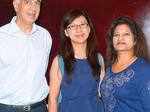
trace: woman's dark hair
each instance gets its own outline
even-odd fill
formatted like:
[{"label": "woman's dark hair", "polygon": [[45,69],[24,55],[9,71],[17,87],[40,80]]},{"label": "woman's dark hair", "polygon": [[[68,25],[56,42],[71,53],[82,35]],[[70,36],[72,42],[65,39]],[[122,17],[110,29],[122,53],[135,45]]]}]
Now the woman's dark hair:
[{"label": "woman's dark hair", "polygon": [[70,37],[67,37],[65,34],[65,30],[67,29],[68,25],[69,25],[77,18],[81,16],[83,16],[85,17],[90,28],[90,32],[89,36],[87,40],[87,44],[86,53],[87,59],[92,69],[94,77],[98,78],[99,73],[100,69],[99,69],[100,67],[97,60],[97,52],[96,47],[97,49],[96,43],[96,39],[95,30],[90,18],[87,13],[86,11],[78,9],[73,9],[75,10],[70,10],[69,12],[65,14],[62,20],[61,25],[60,33],[61,35],[59,52],[58,54],[62,56],[64,60],[64,62],[65,68],[67,72],[69,77],[73,76],[72,75],[73,67],[75,60],[73,46],[72,46]]},{"label": "woman's dark hair", "polygon": [[128,26],[133,34],[135,43],[134,48],[134,56],[138,57],[142,57],[146,59],[148,59],[148,55],[147,46],[144,33],[143,32],[139,25],[133,20],[131,18],[127,17],[123,17],[125,16],[121,17],[120,17],[114,20],[111,25],[107,35],[107,50],[108,66],[112,64],[117,61],[117,51],[114,49],[113,44],[113,40],[114,32],[117,26],[120,25],[124,24],[128,25]]}]

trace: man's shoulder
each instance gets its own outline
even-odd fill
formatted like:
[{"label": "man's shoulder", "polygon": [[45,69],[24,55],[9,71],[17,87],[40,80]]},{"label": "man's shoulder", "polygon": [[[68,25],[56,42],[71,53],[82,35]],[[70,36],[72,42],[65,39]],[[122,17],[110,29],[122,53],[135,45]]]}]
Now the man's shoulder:
[{"label": "man's shoulder", "polygon": [[[45,28],[36,24],[35,24],[36,28],[38,31],[37,31],[38,33],[37,34],[39,34],[40,37],[42,37],[42,39],[46,40],[48,42],[50,41],[50,45],[52,43],[52,38],[51,35],[48,30]],[[48,40],[48,41],[47,40]]]},{"label": "man's shoulder", "polygon": [[40,32],[47,33],[49,34],[49,31],[45,28],[39,25],[35,24],[35,25]]},{"label": "man's shoulder", "polygon": [[6,24],[0,27],[0,32],[8,32],[10,28],[10,23],[9,23],[7,24]]}]

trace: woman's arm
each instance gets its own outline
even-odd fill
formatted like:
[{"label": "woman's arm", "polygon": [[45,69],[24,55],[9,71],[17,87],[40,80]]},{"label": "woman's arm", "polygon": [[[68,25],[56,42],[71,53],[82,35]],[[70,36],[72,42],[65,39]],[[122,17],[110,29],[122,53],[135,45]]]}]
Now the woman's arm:
[{"label": "woman's arm", "polygon": [[58,57],[56,56],[53,61],[52,64],[50,71],[50,84],[49,82],[50,86],[49,93],[48,104],[48,108],[49,112],[58,112],[57,109],[58,108],[57,105],[57,100],[59,95],[61,80],[62,78],[58,63]]}]

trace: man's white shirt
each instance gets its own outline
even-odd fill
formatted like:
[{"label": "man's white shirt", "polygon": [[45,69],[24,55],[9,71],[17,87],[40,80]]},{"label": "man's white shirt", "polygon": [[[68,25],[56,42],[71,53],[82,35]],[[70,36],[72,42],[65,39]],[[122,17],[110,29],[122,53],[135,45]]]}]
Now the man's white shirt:
[{"label": "man's white shirt", "polygon": [[20,30],[15,21],[17,17],[14,17],[10,23],[1,27],[0,28],[0,103],[12,105],[23,105],[30,104],[41,101],[42,100],[48,95],[48,87],[45,75],[47,68],[49,58],[49,54],[51,49],[52,41],[51,37],[48,31],[41,27],[33,23],[33,27],[31,33],[27,34],[26,34]]}]

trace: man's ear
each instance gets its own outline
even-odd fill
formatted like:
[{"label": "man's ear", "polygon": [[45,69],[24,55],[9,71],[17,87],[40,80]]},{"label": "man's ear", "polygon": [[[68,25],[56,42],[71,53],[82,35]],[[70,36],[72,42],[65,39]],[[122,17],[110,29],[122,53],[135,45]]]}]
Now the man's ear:
[{"label": "man's ear", "polygon": [[16,13],[18,10],[19,0],[13,0],[13,6]]},{"label": "man's ear", "polygon": [[66,36],[68,37],[69,35],[67,30],[64,30]]}]

